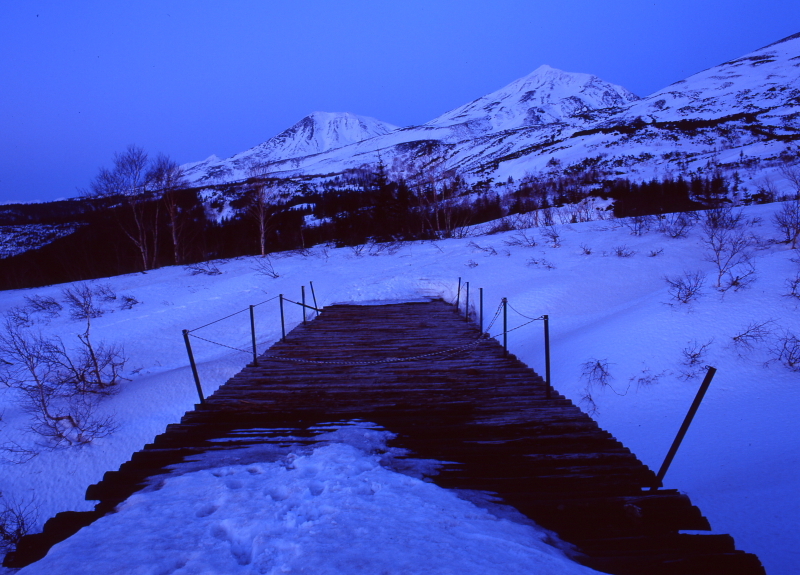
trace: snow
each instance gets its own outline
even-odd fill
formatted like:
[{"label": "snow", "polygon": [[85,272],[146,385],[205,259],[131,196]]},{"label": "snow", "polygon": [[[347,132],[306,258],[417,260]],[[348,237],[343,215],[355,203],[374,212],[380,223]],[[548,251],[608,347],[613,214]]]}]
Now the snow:
[{"label": "snow", "polygon": [[[800,299],[788,296],[787,281],[799,274],[798,253],[770,240],[780,237],[770,218],[781,204],[745,207],[749,230],[764,241],[756,253],[757,281],[747,289],[719,293],[708,280],[700,298],[687,305],[671,300],[664,277],[697,270],[712,275],[697,226],[683,239],[671,239],[653,229],[638,237],[620,221],[600,221],[560,226],[561,247],[553,248],[536,229],[536,247],[510,245],[518,231],[431,242],[407,242],[392,250],[315,247],[306,251],[272,255],[277,280],[259,274],[253,257],[216,262],[221,275],[194,275],[178,266],[97,281],[143,302],[125,311],[112,302],[103,316],[92,321],[92,335],[98,340],[125,345],[128,383],[102,407],[118,421],[117,433],[82,448],[45,450],[26,463],[1,465],[3,500],[35,503],[40,523],[61,510],[91,510],[93,503],[82,500],[87,486],[114,470],[197,402],[181,333],[236,312],[241,313],[194,332],[204,338],[246,351],[250,344],[248,307],[280,294],[299,302],[300,286],[312,281],[318,303],[396,301],[441,297],[454,302],[459,277],[471,284],[471,304],[483,286],[486,316],[490,318],[503,296],[525,316],[550,316],[553,382],[556,389],[587,410],[587,384],[582,365],[591,360],[607,361],[613,389],[596,385],[588,390],[597,405],[596,421],[657,471],[698,388],[706,363],[719,370],[664,483],[685,492],[708,518],[715,532],[732,534],[739,549],[758,554],[770,575],[790,575],[800,560],[800,537],[793,526],[799,516],[800,432],[795,419],[800,393],[798,374],[775,360],[772,349],[783,331],[800,332]],[[235,572],[239,568],[233,548],[251,550],[251,566],[267,560],[266,539],[289,542],[270,556],[297,571],[319,572],[312,563],[333,547],[341,548],[342,569],[356,572],[350,552],[374,551],[363,561],[399,561],[401,538],[365,550],[354,530],[338,539],[327,528],[334,522],[356,530],[360,522],[347,518],[380,515],[388,524],[433,525],[430,504],[444,513],[436,531],[425,532],[447,555],[463,537],[479,550],[504,548],[512,558],[542,553],[533,563],[547,565],[558,557],[541,551],[541,534],[482,504],[465,508],[448,493],[398,474],[375,447],[354,444],[351,437],[241,464],[213,462],[167,480],[161,489],[135,496],[121,511],[86,531],[88,540],[72,538],[52,551],[59,557],[81,554],[111,539],[104,534],[130,513],[144,522],[147,508],[153,510],[146,529],[132,531],[117,548],[122,564],[137,564],[155,539],[168,540],[173,532],[186,533],[158,558],[197,566],[184,543],[193,537],[226,554],[208,552]],[[250,361],[247,353],[193,339],[204,390],[208,395]],[[276,512],[290,508],[263,495],[279,476],[297,491],[285,499],[310,518],[293,524],[259,516],[240,502],[257,495]],[[36,448],[36,438],[26,432],[27,416],[19,410],[9,389],[0,389],[3,440]],[[536,323],[508,334],[511,351],[542,374],[544,370],[542,327]],[[84,326],[64,313],[54,318],[37,317],[34,329],[72,345]],[[255,308],[260,351],[281,336],[276,301]],[[26,304],[25,295],[61,298],[62,285],[0,293],[0,312]],[[768,321],[769,334],[748,349],[731,339],[751,323]],[[684,349],[712,341],[697,366],[686,366]],[[356,491],[363,475],[383,486],[372,497]],[[311,480],[321,483],[330,513],[311,499]],[[305,479],[285,465],[291,454],[312,472]],[[226,468],[243,488],[231,490],[213,471]],[[204,518],[194,516],[202,505],[220,501],[220,509]],[[392,497],[420,502],[394,515]],[[397,572],[426,572],[432,552],[409,568]],[[299,307],[288,305],[289,326],[301,321]],[[171,510],[162,501],[165,492],[181,503]],[[382,520],[363,527],[379,538]],[[613,255],[618,246],[635,252],[630,258]],[[510,309],[511,327],[527,322]],[[557,568],[566,573],[575,565],[566,563]],[[226,528],[213,531],[214,520]],[[302,549],[296,557],[288,549]]]},{"label": "snow", "polygon": [[[195,462],[187,466],[208,465],[204,469],[173,475],[149,491],[133,495],[114,514],[101,519],[52,551],[46,558],[20,572],[24,574],[81,572],[88,575],[156,573],[342,573],[451,573],[483,575],[501,568],[504,573],[530,573],[533,565],[539,574],[585,574],[596,572],[566,560],[563,553],[546,542],[547,534],[532,525],[500,518],[432,484],[386,468],[383,439],[392,434],[371,430],[363,424],[318,435],[319,445],[303,450],[266,454],[245,450],[238,458],[245,462],[214,467],[212,462]],[[165,537],[163,525],[169,525],[170,537]]]}]

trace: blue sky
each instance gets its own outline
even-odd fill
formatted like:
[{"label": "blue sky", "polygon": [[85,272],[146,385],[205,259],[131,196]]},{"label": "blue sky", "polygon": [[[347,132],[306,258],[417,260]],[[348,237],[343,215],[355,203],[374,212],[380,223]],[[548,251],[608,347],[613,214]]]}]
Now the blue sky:
[{"label": "blue sky", "polygon": [[162,151],[182,163],[204,159],[211,154],[226,157],[261,143],[314,111],[353,112],[402,126],[422,123],[527,74],[543,63],[570,72],[589,72],[643,96],[690,75],[800,31],[800,2],[764,0],[757,3],[735,0],[653,1],[637,0],[419,1],[299,0],[295,2],[245,1],[29,1],[4,3],[0,25],[0,202],[48,200],[74,196],[115,153],[133,142],[154,154]]}]

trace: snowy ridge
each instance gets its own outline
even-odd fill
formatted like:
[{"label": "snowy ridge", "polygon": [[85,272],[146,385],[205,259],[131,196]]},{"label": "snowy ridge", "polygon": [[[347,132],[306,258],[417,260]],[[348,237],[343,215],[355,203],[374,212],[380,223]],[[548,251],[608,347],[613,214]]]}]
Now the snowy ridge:
[{"label": "snowy ridge", "polygon": [[210,180],[234,181],[246,178],[248,170],[252,167],[288,159],[308,156],[332,150],[394,131],[397,127],[375,119],[348,113],[314,112],[280,134],[250,149],[222,161],[214,155],[202,162],[183,165],[188,180],[199,183]]},{"label": "snowy ridge", "polygon": [[[588,74],[566,73],[545,65],[503,88],[446,113],[422,125],[390,130],[370,129],[353,137],[322,130],[324,145],[307,147],[304,143],[314,121],[304,121],[251,151],[211,164],[197,165],[189,170],[193,181],[228,182],[245,179],[243,158],[260,157],[271,162],[270,169],[275,177],[317,176],[322,177],[382,161],[394,171],[394,176],[404,176],[434,161],[440,170],[456,170],[469,181],[491,178],[498,182],[548,171],[548,162],[555,158],[563,167],[587,162],[614,175],[640,180],[698,173],[717,165],[748,164],[749,170],[739,169],[744,187],[754,191],[768,172],[752,169],[752,161],[774,162],[800,134],[800,35],[795,35],[687,78],[640,100],[627,90]],[[350,134],[351,122],[325,122],[328,128]],[[349,140],[354,142],[325,150],[326,145],[343,144]]]}]

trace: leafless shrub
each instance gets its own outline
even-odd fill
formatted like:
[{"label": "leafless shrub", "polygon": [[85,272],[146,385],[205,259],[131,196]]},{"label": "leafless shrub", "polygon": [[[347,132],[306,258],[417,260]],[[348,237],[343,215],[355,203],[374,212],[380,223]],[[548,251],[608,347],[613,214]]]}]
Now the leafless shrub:
[{"label": "leafless shrub", "polygon": [[370,247],[370,255],[377,256],[385,253],[389,255],[393,255],[399,251],[403,247],[403,242],[399,241],[391,241],[387,242],[373,242]]},{"label": "leafless shrub", "polygon": [[700,343],[696,340],[689,341],[687,346],[682,351],[682,364],[684,368],[681,375],[687,380],[696,377],[699,373],[706,360],[706,355],[714,340],[713,338],[704,343]]},{"label": "leafless shrub", "polygon": [[100,317],[105,313],[95,300],[95,294],[90,285],[84,283],[73,285],[62,290],[62,294],[70,312],[71,319],[76,320],[82,320]]},{"label": "leafless shrub", "polygon": [[26,296],[25,299],[27,303],[26,308],[31,313],[37,313],[49,318],[54,318],[59,316],[63,308],[61,304],[52,297],[47,297],[36,295],[30,297]]},{"label": "leafless shrub", "polygon": [[32,319],[28,308],[16,306],[8,310],[5,315],[7,321],[18,327],[30,327],[34,323]]},{"label": "leafless shrub", "polygon": [[510,246],[533,247],[537,245],[534,230],[522,230],[504,241],[505,244]]},{"label": "leafless shrub", "polygon": [[120,348],[93,343],[90,332],[91,316],[86,316],[86,331],[78,336],[78,348],[68,349],[59,338],[48,339],[6,320],[0,336],[0,383],[15,391],[20,406],[33,419],[29,429],[45,438],[50,446],[85,444],[111,433],[116,429],[112,417],[97,415],[97,406],[102,397],[115,392],[123,378],[121,374],[126,361]]},{"label": "leafless shrub", "polygon": [[773,334],[775,321],[771,319],[762,322],[754,321],[750,322],[742,331],[731,338],[735,347],[741,351],[752,351],[759,344],[763,343]]},{"label": "leafless shrub", "polygon": [[643,387],[650,387],[658,384],[661,378],[667,374],[667,370],[660,373],[654,373],[648,368],[644,368],[640,373],[629,378],[629,384],[636,384],[637,390]]},{"label": "leafless shrub", "polygon": [[109,284],[97,284],[92,290],[94,295],[102,302],[107,303],[111,303],[117,300],[117,294]]},{"label": "leafless shrub", "polygon": [[22,504],[3,498],[0,507],[0,552],[5,553],[15,550],[16,546],[22,537],[28,534],[37,521],[38,509],[32,501]]},{"label": "leafless shrub", "polygon": [[[725,291],[731,287],[736,287],[736,279],[747,280],[750,284],[754,279],[753,248],[756,242],[753,236],[742,229],[723,227],[713,227],[703,223],[704,236],[701,241],[705,244],[707,248],[704,259],[714,264],[717,269],[716,287],[721,291]],[[729,281],[723,282],[725,276],[729,276]]]},{"label": "leafless shrub", "polygon": [[354,256],[358,257],[362,257],[364,254],[365,249],[367,248],[367,244],[365,243],[363,244],[358,244],[351,246],[350,247],[351,250]]},{"label": "leafless shrub", "polygon": [[497,251],[491,246],[482,247],[473,241],[472,241],[467,245],[475,251],[480,251],[485,253],[489,255],[497,255]]},{"label": "leafless shrub", "polygon": [[212,262],[198,262],[200,263],[190,264],[184,267],[185,270],[189,271],[192,276],[201,275],[206,275],[210,276],[221,275],[222,271]]},{"label": "leafless shrub", "polygon": [[747,288],[757,279],[755,264],[753,260],[749,259],[741,262],[739,265],[732,268],[725,273],[720,289],[722,293],[732,289],[736,291]]},{"label": "leafless shrub", "polygon": [[24,446],[12,441],[8,441],[0,445],[0,463],[17,464],[24,464],[40,454],[39,450]]},{"label": "leafless shrub", "polygon": [[745,222],[744,213],[742,210],[736,210],[731,206],[724,206],[704,211],[702,227],[713,230],[733,230],[740,229]]},{"label": "leafless shrub", "polygon": [[680,303],[686,304],[702,295],[701,289],[705,281],[705,274],[699,271],[695,272],[690,272],[684,271],[683,276],[670,277],[666,276],[663,278],[668,285],[668,292],[673,299]]},{"label": "leafless shrub", "polygon": [[465,265],[470,268],[473,268],[478,267],[479,264],[473,260],[471,258]]},{"label": "leafless shrub", "polygon": [[556,248],[560,247],[561,243],[561,236],[558,230],[555,225],[546,225],[542,230],[542,234],[550,243],[551,247]]},{"label": "leafless shrub", "polygon": [[651,250],[648,255],[648,257],[656,257],[662,254],[663,254],[663,248],[660,248],[656,250]]},{"label": "leafless shrub", "polygon": [[[628,390],[623,393],[619,393],[611,384],[613,377],[610,372],[610,363],[605,359],[597,359],[593,358],[581,364],[581,379],[586,380],[586,386],[584,392],[585,396],[591,397],[592,390],[596,387],[603,389],[607,388],[617,395],[623,396],[627,394]],[[589,407],[597,412],[597,407],[593,398]]]},{"label": "leafless shrub", "polygon": [[612,249],[612,252],[618,257],[626,258],[631,257],[636,253],[635,251],[630,249],[627,246],[623,245],[621,246],[617,246]]},{"label": "leafless shrub", "polygon": [[793,249],[797,247],[800,236],[800,200],[793,200],[783,203],[782,208],[773,215],[773,220],[779,231],[783,234],[785,243],[789,244]]},{"label": "leafless shrub", "polygon": [[136,305],[140,303],[133,295],[123,294],[120,300],[120,310],[130,310]]},{"label": "leafless shrub", "polygon": [[676,212],[664,214],[660,220],[659,231],[663,233],[669,237],[674,239],[687,237],[689,232],[696,222],[696,217],[693,212]]},{"label": "leafless shrub", "polygon": [[583,391],[579,401],[586,406],[586,413],[591,416],[595,415],[599,413],[599,409],[596,403],[589,387],[587,386]]},{"label": "leafless shrub", "polygon": [[800,272],[795,277],[789,279],[785,281],[786,285],[789,290],[789,293],[785,294],[788,297],[792,297],[800,299]]},{"label": "leafless shrub", "polygon": [[782,334],[775,340],[770,350],[773,360],[779,362],[792,371],[800,371],[800,339],[790,331],[784,330]]},{"label": "leafless shrub", "polygon": [[257,257],[253,262],[253,268],[259,275],[263,275],[273,279],[279,278],[279,274],[275,270],[274,266],[269,256]]},{"label": "leafless shrub", "polygon": [[505,232],[512,231],[518,229],[514,221],[511,217],[504,217],[496,221],[495,220],[486,232],[486,235],[492,235]]},{"label": "leafless shrub", "polygon": [[585,244],[580,244],[581,252],[584,255],[590,255],[592,254],[592,250],[589,246]]},{"label": "leafless shrub", "polygon": [[624,223],[631,231],[632,235],[640,236],[647,233],[655,220],[654,216],[646,215],[642,215],[640,216],[633,216],[625,219]]},{"label": "leafless shrub", "polygon": [[605,387],[609,385],[610,381],[613,377],[610,372],[610,363],[605,359],[598,359],[592,358],[581,364],[581,378],[584,379],[589,387],[596,386]]},{"label": "leafless shrub", "polygon": [[526,263],[527,266],[532,267],[541,267],[547,270],[551,270],[556,269],[555,264],[543,258],[530,258]]}]

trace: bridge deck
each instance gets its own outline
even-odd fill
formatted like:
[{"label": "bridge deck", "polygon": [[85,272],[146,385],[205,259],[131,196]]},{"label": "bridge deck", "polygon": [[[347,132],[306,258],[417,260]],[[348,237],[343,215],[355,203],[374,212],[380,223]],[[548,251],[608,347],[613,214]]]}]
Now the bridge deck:
[{"label": "bridge deck", "polygon": [[[622,574],[764,574],[758,557],[736,550],[731,536],[680,534],[682,530],[710,530],[710,525],[688,498],[674,490],[648,491],[656,476],[628,450],[568,400],[554,391],[547,400],[544,380],[491,339],[481,338],[477,327],[456,314],[453,306],[436,301],[372,306],[336,305],[327,307],[318,318],[293,330],[285,342],[277,343],[258,359],[258,366],[247,366],[204,402],[120,467],[87,490],[87,499],[100,501],[94,514],[61,513],[49,525],[49,538],[66,535],[114,508],[166,467],[194,454],[270,441],[267,429],[290,429],[299,437],[320,423],[357,419],[373,422],[399,435],[391,444],[411,450],[413,457],[448,461],[431,480],[444,487],[488,491],[577,547],[582,562],[598,570]],[[41,538],[19,548],[16,561],[26,561],[26,552],[47,539],[48,529]]]}]

